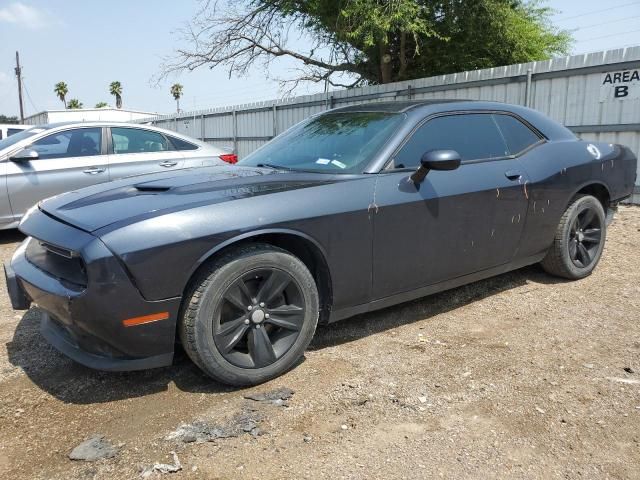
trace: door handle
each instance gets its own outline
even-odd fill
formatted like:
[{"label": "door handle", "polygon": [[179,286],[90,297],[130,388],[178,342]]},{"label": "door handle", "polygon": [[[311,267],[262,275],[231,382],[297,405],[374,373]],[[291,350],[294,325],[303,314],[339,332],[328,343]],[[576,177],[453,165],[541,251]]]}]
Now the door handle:
[{"label": "door handle", "polygon": [[523,175],[519,172],[511,170],[505,172],[505,176],[510,180],[514,181],[519,180],[522,176]]},{"label": "door handle", "polygon": [[168,167],[172,167],[177,165],[177,162],[175,161],[164,161],[160,163],[160,166],[168,168]]},{"label": "door handle", "polygon": [[106,170],[103,168],[95,167],[91,167],[82,171],[86,174],[95,175],[101,173],[102,173]]}]

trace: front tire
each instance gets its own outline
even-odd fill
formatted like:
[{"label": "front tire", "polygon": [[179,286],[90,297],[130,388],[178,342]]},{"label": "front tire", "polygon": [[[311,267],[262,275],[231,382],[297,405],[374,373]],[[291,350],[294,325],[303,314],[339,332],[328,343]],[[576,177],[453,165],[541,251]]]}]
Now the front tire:
[{"label": "front tire", "polygon": [[290,369],[299,361],[314,335],[318,320],[319,300],[313,276],[300,260],[286,251],[267,244],[253,244],[234,249],[212,262],[193,282],[185,301],[179,333],[183,345],[190,358],[207,374],[220,382],[236,386],[255,385],[276,377]]},{"label": "front tire", "polygon": [[589,195],[578,195],[572,201],[561,218],[553,243],[541,264],[545,271],[553,275],[574,280],[583,278],[591,274],[600,260],[606,239],[606,224],[604,210],[599,200]]}]

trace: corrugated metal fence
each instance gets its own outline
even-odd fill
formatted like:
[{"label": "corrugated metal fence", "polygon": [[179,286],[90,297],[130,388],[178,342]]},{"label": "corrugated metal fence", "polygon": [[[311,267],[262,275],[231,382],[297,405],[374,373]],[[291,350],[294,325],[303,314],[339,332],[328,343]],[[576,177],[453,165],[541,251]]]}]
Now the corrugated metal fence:
[{"label": "corrugated metal fence", "polygon": [[[183,112],[178,115],[154,117],[143,121],[193,136],[215,144],[233,146],[234,151],[242,158],[281,132],[313,114],[336,107],[366,102],[415,99],[451,98],[489,100],[531,106],[567,126],[584,139],[626,144],[640,157],[640,81],[637,73],[640,69],[640,46],[619,49],[534,62],[366,87],[273,101],[191,112]],[[636,203],[640,202],[640,188],[636,187]]]}]

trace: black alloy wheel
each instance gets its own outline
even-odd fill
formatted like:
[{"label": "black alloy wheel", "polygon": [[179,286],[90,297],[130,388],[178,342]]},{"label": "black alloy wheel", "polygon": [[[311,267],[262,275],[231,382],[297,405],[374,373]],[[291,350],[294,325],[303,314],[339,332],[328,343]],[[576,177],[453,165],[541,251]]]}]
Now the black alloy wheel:
[{"label": "black alloy wheel", "polygon": [[259,384],[284,373],[300,361],[315,332],[319,314],[319,297],[314,278],[305,264],[291,253],[269,244],[256,243],[243,245],[231,249],[206,265],[192,280],[190,288],[185,297],[179,331],[181,342],[189,357],[209,376],[224,383],[239,386]]},{"label": "black alloy wheel", "polygon": [[602,239],[602,226],[600,218],[593,207],[588,206],[576,216],[570,228],[570,237],[568,247],[569,251],[569,255],[575,265],[580,268],[588,267],[597,257]]},{"label": "black alloy wheel", "polygon": [[540,265],[549,273],[561,277],[573,280],[581,279],[591,274],[599,262],[604,248],[606,237],[606,224],[604,208],[600,200],[590,195],[580,194],[573,198],[563,214],[557,227],[553,241]]},{"label": "black alloy wheel", "polygon": [[217,311],[213,319],[213,335],[216,345],[224,358],[232,364],[244,368],[261,368],[272,364],[286,353],[296,341],[303,326],[305,314],[305,302],[300,287],[290,274],[277,268],[265,268],[246,273],[237,278],[223,294],[223,305]]}]

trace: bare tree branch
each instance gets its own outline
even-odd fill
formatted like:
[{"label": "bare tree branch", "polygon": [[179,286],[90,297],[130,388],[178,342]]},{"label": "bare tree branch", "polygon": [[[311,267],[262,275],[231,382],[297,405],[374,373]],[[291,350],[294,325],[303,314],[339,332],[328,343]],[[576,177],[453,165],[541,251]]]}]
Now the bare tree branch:
[{"label": "bare tree branch", "polygon": [[274,59],[289,58],[300,62],[302,68],[297,70],[298,74],[295,78],[279,80],[282,86],[287,85],[293,89],[305,82],[326,82],[333,86],[347,86],[330,78],[334,74],[357,76],[354,86],[363,82],[359,61],[360,53],[347,43],[338,41],[332,34],[320,32],[307,33],[307,38],[312,44],[311,52],[300,52],[289,47],[289,36],[292,31],[303,32],[304,16],[300,14],[283,15],[277,5],[260,3],[237,7],[238,2],[223,2],[219,0],[207,0],[190,23],[181,32],[184,42],[189,46],[177,49],[173,57],[165,59],[155,83],[160,82],[172,74],[193,70],[203,67],[213,68],[226,67],[229,77],[245,76],[254,65],[263,66],[268,77],[270,64]]}]

